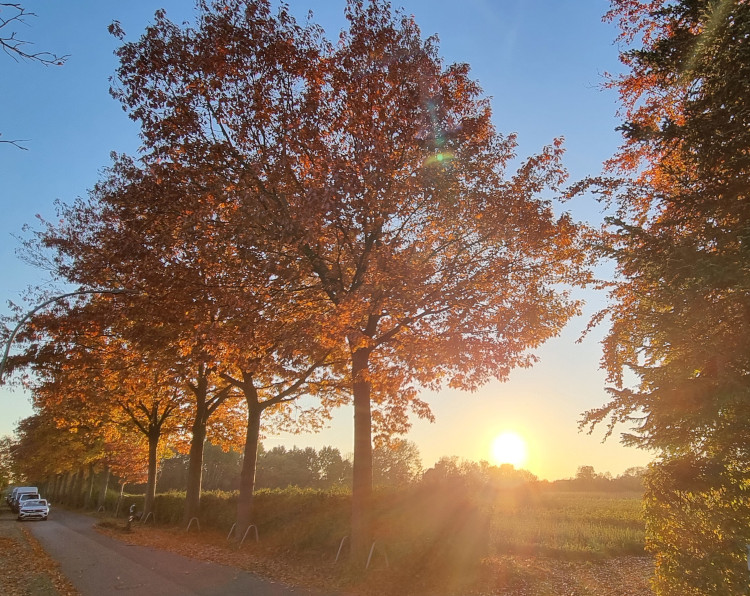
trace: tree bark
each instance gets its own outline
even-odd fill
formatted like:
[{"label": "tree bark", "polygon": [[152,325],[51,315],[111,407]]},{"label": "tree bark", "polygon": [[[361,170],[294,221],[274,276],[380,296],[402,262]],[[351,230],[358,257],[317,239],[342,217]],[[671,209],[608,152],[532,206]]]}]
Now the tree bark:
[{"label": "tree bark", "polygon": [[84,508],[89,509],[91,505],[93,498],[95,474],[94,468],[93,464],[89,464],[88,475],[89,473],[89,489],[86,493],[84,504]]},{"label": "tree bark", "polygon": [[158,461],[157,458],[158,443],[160,438],[161,430],[159,426],[153,425],[149,428],[148,439],[148,479],[144,505],[143,518],[154,510],[157,468]]},{"label": "tree bark", "polygon": [[83,469],[79,468],[73,475],[70,490],[70,496],[67,502],[73,507],[78,507],[80,503],[80,499],[81,489],[83,481]]},{"label": "tree bark", "polygon": [[372,451],[371,428],[371,387],[366,375],[369,365],[369,348],[359,348],[352,353],[352,386],[354,406],[354,450],[351,523],[351,560],[355,565],[364,564],[367,552],[372,540],[371,514],[372,504]]},{"label": "tree bark", "polygon": [[189,457],[184,519],[184,523],[188,523],[190,519],[199,515],[202,484],[203,460],[207,421],[205,402],[198,408],[195,419],[192,426],[192,433]]},{"label": "tree bark", "polygon": [[126,483],[125,481],[122,481],[120,485],[120,493],[118,499],[115,514],[116,518],[119,514],[120,507],[123,499],[124,494],[124,490]]},{"label": "tree bark", "polygon": [[243,462],[240,479],[240,487],[237,508],[237,517],[235,529],[235,538],[240,540],[252,523],[253,514],[254,489],[259,441],[262,408],[258,407],[257,398],[255,402],[246,395],[248,406],[248,420]]},{"label": "tree bark", "polygon": [[106,466],[103,475],[103,479],[100,488],[97,503],[97,509],[105,506],[106,500],[106,496],[110,474],[110,470],[109,466]]}]

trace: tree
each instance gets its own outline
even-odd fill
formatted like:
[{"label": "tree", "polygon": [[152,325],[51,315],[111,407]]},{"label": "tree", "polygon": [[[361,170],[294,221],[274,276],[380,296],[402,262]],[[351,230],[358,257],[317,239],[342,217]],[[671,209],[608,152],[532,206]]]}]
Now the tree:
[{"label": "tree", "polygon": [[0,438],[0,486],[6,487],[11,485],[16,481],[17,475],[15,462],[13,454],[16,444],[10,436],[6,435]]},{"label": "tree", "polygon": [[387,443],[376,446],[373,452],[373,485],[401,487],[419,480],[422,472],[422,463],[418,447],[415,443],[401,439],[395,439]]},{"label": "tree", "polygon": [[[318,301],[311,300],[309,285],[287,261],[259,246],[236,245],[232,227],[245,225],[232,216],[233,206],[227,203],[211,171],[175,167],[174,162],[158,162],[143,168],[125,156],[118,158],[87,200],[60,207],[61,223],[47,226],[29,246],[31,251],[53,248],[56,275],[70,283],[131,288],[128,299],[114,303],[99,301],[100,315],[137,354],[166,358],[181,410],[191,412],[191,454],[185,513],[186,519],[198,515],[203,449],[210,420],[221,406],[221,425],[236,437],[237,409],[227,403],[238,394],[245,398],[245,452],[238,504],[238,536],[250,525],[257,448],[264,412],[267,424],[315,427],[341,398],[332,374],[326,370],[337,350],[319,329],[326,319]],[[290,404],[303,395],[320,398],[318,404],[299,406]]]},{"label": "tree", "polygon": [[127,324],[106,315],[112,310],[101,308],[101,301],[79,298],[77,306],[60,302],[52,312],[38,313],[29,322],[22,338],[30,344],[26,352],[13,358],[12,365],[17,367],[24,363],[34,371],[29,380],[37,409],[56,420],[57,426],[79,434],[77,443],[80,449],[93,449],[92,459],[101,458],[101,444],[109,426],[124,426],[142,434],[148,445],[148,479],[144,513],[150,513],[153,506],[161,440],[176,431],[180,404],[178,379],[171,356],[142,350],[127,340],[121,331]]},{"label": "tree", "polygon": [[[612,387],[610,403],[585,415],[584,425],[609,420],[609,433],[618,422],[630,423],[634,430],[624,436],[624,442],[655,450],[660,456],[645,478],[649,547],[658,554],[655,585],[659,594],[747,593],[745,544],[750,542],[746,524],[733,525],[737,507],[746,508],[745,488],[750,473],[748,352],[750,348],[748,246],[750,235],[750,59],[750,7],[746,2],[693,0],[636,2],[616,0],[608,17],[621,23],[622,40],[632,45],[621,57],[628,71],[610,82],[622,98],[624,145],[609,165],[629,178],[629,183],[615,188],[613,199],[617,208],[604,237],[605,253],[615,260],[618,276],[611,287],[612,305],[601,315],[612,320],[604,345],[604,361]],[[627,384],[627,370],[634,372],[637,383]]]},{"label": "tree", "polygon": [[325,488],[344,486],[348,486],[351,484],[352,468],[351,461],[342,457],[341,453],[336,447],[324,446],[318,453],[318,464],[320,487]]},{"label": "tree", "polygon": [[289,450],[282,446],[277,446],[259,456],[257,481],[259,486],[267,488],[285,488],[289,486],[308,487],[315,487],[319,478],[319,473],[317,463],[318,456],[314,449],[310,447],[303,449],[295,447]]},{"label": "tree", "polygon": [[118,51],[121,62],[113,92],[141,127],[148,163],[168,162],[176,169],[211,173],[213,188],[234,211],[236,243],[246,255],[259,249],[291,263],[316,292],[315,303],[327,305],[326,336],[346,345],[355,419],[352,524],[352,555],[359,561],[370,544],[373,428],[384,437],[408,429],[408,412],[430,418],[429,406],[418,398],[418,388],[451,385],[472,390],[492,377],[504,379],[513,367],[532,364],[531,350],[556,333],[579,308],[562,286],[583,279],[578,229],[567,215],[557,217],[543,192],[564,180],[559,141],[524,162],[513,176],[505,178],[505,167],[515,155],[515,137],[503,137],[493,129],[489,106],[465,65],[444,66],[434,38],[423,40],[416,24],[381,0],[347,2],[348,27],[334,46],[314,24],[298,25],[283,4],[275,17],[267,0],[199,2],[198,25],[181,30],[161,12],[139,41],[126,44]]}]

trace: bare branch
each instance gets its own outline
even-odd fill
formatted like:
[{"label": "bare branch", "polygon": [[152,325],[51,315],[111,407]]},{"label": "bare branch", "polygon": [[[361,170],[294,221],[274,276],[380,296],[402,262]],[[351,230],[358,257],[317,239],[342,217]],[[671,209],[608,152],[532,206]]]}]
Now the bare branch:
[{"label": "bare branch", "polygon": [[[19,3],[0,3],[0,48],[15,61],[23,60],[40,63],[45,66],[62,66],[70,55],[59,55],[49,52],[33,52],[25,50],[26,46],[32,46],[32,42],[17,38],[17,32],[11,28],[17,25],[28,25],[26,18],[38,16],[28,11]],[[5,10],[16,11],[8,17],[3,14]]]}]

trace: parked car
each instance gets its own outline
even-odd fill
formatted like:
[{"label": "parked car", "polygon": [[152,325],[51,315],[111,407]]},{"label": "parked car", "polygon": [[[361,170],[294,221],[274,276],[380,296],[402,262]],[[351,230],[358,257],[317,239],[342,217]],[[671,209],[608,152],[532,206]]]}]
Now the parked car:
[{"label": "parked car", "polygon": [[27,499],[21,502],[18,512],[18,520],[22,521],[26,519],[39,519],[46,521],[48,518],[50,507],[46,499],[40,499]]},{"label": "parked car", "polygon": [[39,493],[23,493],[18,496],[16,501],[15,508],[16,511],[20,510],[21,505],[29,500],[37,500],[42,498]]}]

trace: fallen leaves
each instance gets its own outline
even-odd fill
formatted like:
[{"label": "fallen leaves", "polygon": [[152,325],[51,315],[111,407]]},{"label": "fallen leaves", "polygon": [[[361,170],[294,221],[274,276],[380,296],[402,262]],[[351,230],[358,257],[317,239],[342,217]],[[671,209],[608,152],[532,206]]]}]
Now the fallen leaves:
[{"label": "fallen leaves", "polygon": [[22,523],[17,523],[13,514],[4,507],[0,512],[0,559],[2,563],[2,570],[0,574],[0,593],[4,596],[77,596],[78,592],[60,571],[57,563],[50,558]]}]

